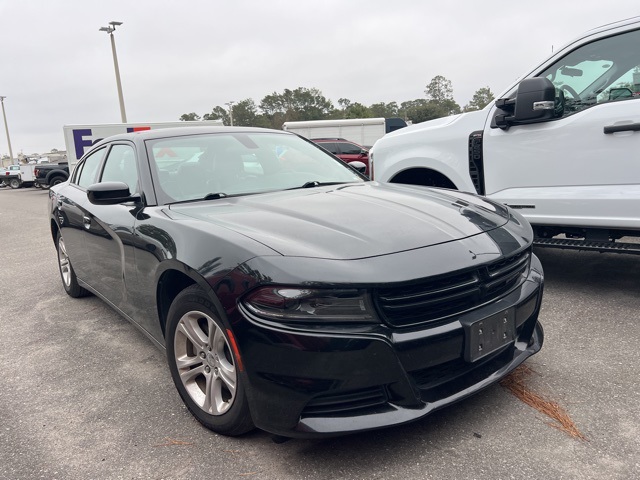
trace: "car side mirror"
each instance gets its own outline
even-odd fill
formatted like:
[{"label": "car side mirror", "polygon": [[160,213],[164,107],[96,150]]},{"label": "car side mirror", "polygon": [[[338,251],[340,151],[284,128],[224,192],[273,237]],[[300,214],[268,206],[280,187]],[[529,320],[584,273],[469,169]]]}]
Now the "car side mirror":
[{"label": "car side mirror", "polygon": [[515,98],[506,98],[497,100],[495,104],[498,109],[492,121],[492,127],[506,129],[513,125],[518,125],[535,123],[551,119],[556,116],[555,88],[552,82],[548,79],[544,77],[536,77],[523,80],[519,85]]},{"label": "car side mirror", "polygon": [[365,174],[367,168],[365,163],[358,161],[353,161],[348,163],[349,166],[357,171],[362,174]]},{"label": "car side mirror", "polygon": [[128,185],[123,182],[104,182],[91,185],[87,188],[87,197],[92,204],[101,205],[113,205],[128,202],[139,202],[141,198],[139,194],[131,194]]}]

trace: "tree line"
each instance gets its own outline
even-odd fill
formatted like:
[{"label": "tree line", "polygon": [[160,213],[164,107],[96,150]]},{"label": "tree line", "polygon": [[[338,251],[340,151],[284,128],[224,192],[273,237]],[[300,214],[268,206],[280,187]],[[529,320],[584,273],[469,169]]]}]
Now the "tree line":
[{"label": "tree line", "polygon": [[280,129],[285,121],[295,121],[356,118],[400,117],[408,121],[417,123],[454,114],[481,109],[493,100],[494,96],[489,87],[482,87],[475,92],[470,102],[462,108],[454,101],[451,81],[438,74],[425,87],[425,97],[400,103],[394,102],[379,102],[368,106],[343,98],[338,99],[337,107],[316,88],[308,88],[300,87],[293,90],[287,89],[280,93],[274,92],[264,97],[258,105],[251,97],[237,102],[230,102],[230,109],[220,106],[214,106],[211,112],[200,115],[194,112],[182,114],[179,119],[183,121],[212,120],[222,120],[225,125],[232,125],[262,127]]}]

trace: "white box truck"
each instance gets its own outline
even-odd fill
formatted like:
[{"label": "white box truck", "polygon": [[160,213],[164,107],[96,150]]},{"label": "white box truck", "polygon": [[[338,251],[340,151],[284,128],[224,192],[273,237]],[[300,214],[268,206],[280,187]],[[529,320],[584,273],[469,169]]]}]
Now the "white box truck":
[{"label": "white box truck", "polygon": [[406,122],[400,118],[364,118],[359,119],[318,120],[310,121],[292,121],[283,123],[283,130],[291,131],[309,139],[315,139],[338,138],[351,141],[367,148],[371,146],[379,139],[389,132],[395,131],[406,126]]},{"label": "white box truck", "polygon": [[211,120],[207,121],[186,121],[154,123],[99,124],[85,125],[66,125],[63,127],[65,143],[67,151],[67,157],[69,165],[72,169],[85,152],[98,142],[107,137],[119,134],[153,129],[177,127],[210,126],[219,126],[223,125],[222,120]]},{"label": "white box truck", "polygon": [[640,244],[622,237],[640,237],[640,74],[640,16],[591,30],[559,50],[508,88],[495,103],[482,110],[420,123],[389,134],[376,142],[371,151],[372,177],[378,181],[452,188],[477,193],[517,209],[530,221],[536,234],[536,244],[551,247],[640,254]]}]

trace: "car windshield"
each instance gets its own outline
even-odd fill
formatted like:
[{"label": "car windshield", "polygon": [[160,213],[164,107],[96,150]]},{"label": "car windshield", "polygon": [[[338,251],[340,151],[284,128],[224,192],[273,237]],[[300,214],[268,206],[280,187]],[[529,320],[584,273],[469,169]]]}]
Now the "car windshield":
[{"label": "car windshield", "polygon": [[313,144],[291,134],[271,132],[223,132],[217,133],[165,138],[147,141],[146,146],[152,169],[159,199],[163,203],[210,199],[288,189],[316,187],[320,185],[365,182],[364,178],[345,164],[334,158]]}]

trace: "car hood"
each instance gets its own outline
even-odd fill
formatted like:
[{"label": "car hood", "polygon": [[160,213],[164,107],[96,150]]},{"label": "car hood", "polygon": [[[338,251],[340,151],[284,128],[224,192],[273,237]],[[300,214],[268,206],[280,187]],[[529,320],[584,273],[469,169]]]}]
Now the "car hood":
[{"label": "car hood", "polygon": [[508,221],[508,210],[502,206],[473,195],[441,189],[429,189],[424,187],[368,182],[364,183],[311,188],[227,198],[186,204],[176,204],[169,206],[172,212],[207,222],[202,228],[210,229],[214,226],[229,229],[267,246],[282,255],[335,259],[356,259],[390,254],[458,240],[500,227]]}]

